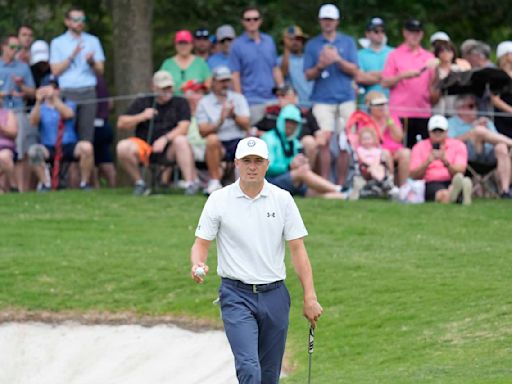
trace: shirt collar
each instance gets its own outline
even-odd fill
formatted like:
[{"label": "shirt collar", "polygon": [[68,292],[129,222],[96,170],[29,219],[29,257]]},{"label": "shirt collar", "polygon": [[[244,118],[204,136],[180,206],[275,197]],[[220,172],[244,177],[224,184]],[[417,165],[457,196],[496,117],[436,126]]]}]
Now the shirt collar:
[{"label": "shirt collar", "polygon": [[264,184],[262,189],[260,193],[253,199],[249,197],[241,190],[240,185],[240,179],[237,179],[235,183],[234,182],[235,193],[236,197],[241,198],[239,197],[243,197],[251,200],[255,200],[261,197],[268,197],[270,190],[269,184],[265,178],[264,183]]}]

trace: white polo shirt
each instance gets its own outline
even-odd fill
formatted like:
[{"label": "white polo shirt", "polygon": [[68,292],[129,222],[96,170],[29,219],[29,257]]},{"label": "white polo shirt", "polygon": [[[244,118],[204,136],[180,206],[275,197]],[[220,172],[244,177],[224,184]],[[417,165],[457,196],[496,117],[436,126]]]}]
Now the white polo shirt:
[{"label": "white polo shirt", "polygon": [[200,238],[211,241],[217,238],[217,245],[218,263],[217,272],[219,276],[242,281],[248,284],[263,284],[286,279],[286,270],[284,261],[285,251],[285,241],[301,238],[308,234],[298,209],[290,193],[265,181],[261,193],[253,199],[243,193],[238,181],[211,194],[203,209],[195,235]]}]

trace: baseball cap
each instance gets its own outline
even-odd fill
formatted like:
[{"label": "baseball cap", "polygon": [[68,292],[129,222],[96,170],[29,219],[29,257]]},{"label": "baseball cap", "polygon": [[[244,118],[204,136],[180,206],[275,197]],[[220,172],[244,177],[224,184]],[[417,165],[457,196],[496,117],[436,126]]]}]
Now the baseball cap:
[{"label": "baseball cap", "polygon": [[430,38],[430,42],[431,44],[435,42],[436,41],[447,41],[447,42],[451,41],[450,37],[449,36],[446,32],[442,31],[438,31],[433,34],[432,34]]},{"label": "baseball cap", "polygon": [[284,29],[283,34],[283,36],[287,36],[295,38],[301,38],[306,39],[307,37],[299,26],[293,25],[294,26],[290,26]]},{"label": "baseball cap", "polygon": [[208,29],[204,28],[199,28],[194,31],[194,37],[197,38],[207,38],[209,37],[209,33]]},{"label": "baseball cap", "polygon": [[232,75],[230,70],[227,66],[221,65],[222,66],[215,67],[213,70],[213,78],[216,80],[224,80],[231,79]]},{"label": "baseball cap", "polygon": [[31,45],[30,52],[30,64],[33,65],[39,62],[45,62],[49,61],[49,47],[47,43],[45,41],[41,40],[37,40]]},{"label": "baseball cap", "polygon": [[236,149],[235,156],[236,159],[241,159],[248,156],[253,155],[258,156],[265,159],[268,159],[268,149],[266,143],[262,140],[258,138],[254,137],[248,137],[239,141]]},{"label": "baseball cap", "polygon": [[338,8],[333,4],[325,4],[320,7],[318,18],[319,16],[319,19],[333,19],[337,20],[340,18],[340,14]]},{"label": "baseball cap", "polygon": [[507,54],[512,52],[512,41],[504,41],[499,44],[498,43],[496,54],[498,59]]},{"label": "baseball cap", "polygon": [[176,32],[175,41],[175,43],[182,42],[192,43],[193,39],[191,32],[188,30],[181,30]]},{"label": "baseball cap", "polygon": [[412,18],[408,20],[407,20],[404,25],[404,29],[408,30],[409,31],[421,31],[423,30],[423,26],[421,22],[419,20]]},{"label": "baseball cap", "polygon": [[438,129],[440,130],[447,131],[448,129],[448,122],[446,118],[444,116],[440,115],[434,115],[429,119],[428,124],[428,130],[431,131]]},{"label": "baseball cap", "polygon": [[57,88],[59,88],[59,84],[58,79],[55,75],[51,74],[52,75],[47,76],[42,80],[40,85],[43,86],[53,85]]},{"label": "baseball cap", "polygon": [[216,37],[219,42],[223,40],[224,39],[229,38],[234,39],[236,36],[234,29],[231,25],[223,25],[219,27],[218,27],[216,31]]},{"label": "baseball cap", "polygon": [[174,86],[174,81],[172,75],[168,72],[164,70],[161,70],[156,72],[153,76],[153,84],[158,87],[161,88],[165,88],[170,86]]},{"label": "baseball cap", "polygon": [[378,17],[374,17],[368,22],[367,27],[367,31],[371,31],[376,29],[379,28],[384,28],[384,22],[382,18]]}]

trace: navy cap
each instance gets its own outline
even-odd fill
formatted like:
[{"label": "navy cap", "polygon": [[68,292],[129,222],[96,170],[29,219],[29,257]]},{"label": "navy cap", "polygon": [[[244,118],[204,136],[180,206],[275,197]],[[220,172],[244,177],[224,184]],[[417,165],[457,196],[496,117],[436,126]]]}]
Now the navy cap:
[{"label": "navy cap", "polygon": [[383,19],[379,17],[374,17],[368,22],[367,26],[367,30],[369,31],[374,30],[378,28],[380,28],[384,29],[385,26],[384,23]]},{"label": "navy cap", "polygon": [[423,30],[423,26],[421,22],[418,20],[413,18],[408,20],[407,20],[404,25],[404,29],[408,30],[409,31],[421,31]]}]

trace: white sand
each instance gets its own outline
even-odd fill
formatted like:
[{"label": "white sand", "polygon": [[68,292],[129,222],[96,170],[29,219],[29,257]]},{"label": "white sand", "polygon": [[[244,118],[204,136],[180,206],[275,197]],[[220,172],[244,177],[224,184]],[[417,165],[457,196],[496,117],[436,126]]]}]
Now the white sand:
[{"label": "white sand", "polygon": [[51,325],[39,323],[0,323],[0,383],[5,384],[185,384],[236,384],[233,359],[225,334],[219,331],[194,332],[167,325],[144,327],[136,325],[82,325],[74,323],[66,323],[62,325]]}]

